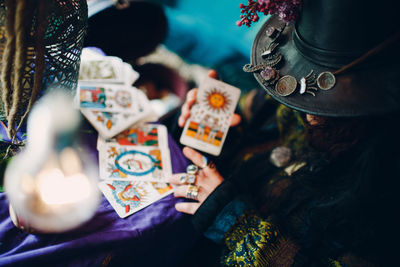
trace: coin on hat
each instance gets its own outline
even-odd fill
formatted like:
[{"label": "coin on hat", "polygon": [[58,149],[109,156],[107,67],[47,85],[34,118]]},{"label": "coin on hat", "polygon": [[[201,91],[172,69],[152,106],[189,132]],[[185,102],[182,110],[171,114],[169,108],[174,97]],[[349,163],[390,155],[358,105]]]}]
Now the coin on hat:
[{"label": "coin on hat", "polygon": [[283,96],[287,96],[293,93],[295,90],[297,86],[297,81],[295,77],[289,75],[285,75],[279,79],[275,86],[275,90],[279,95]]}]

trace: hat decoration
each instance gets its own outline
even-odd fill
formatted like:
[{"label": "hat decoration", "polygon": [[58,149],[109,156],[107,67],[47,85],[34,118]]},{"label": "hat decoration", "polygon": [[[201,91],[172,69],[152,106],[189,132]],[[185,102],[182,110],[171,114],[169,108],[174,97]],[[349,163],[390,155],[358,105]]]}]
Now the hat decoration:
[{"label": "hat decoration", "polygon": [[[271,15],[258,32],[253,43],[250,63],[243,66],[244,72],[251,72],[266,92],[279,102],[299,111],[321,116],[359,116],[371,114],[380,114],[400,109],[400,92],[396,77],[400,68],[400,54],[397,48],[400,43],[400,31],[394,25],[393,16],[377,16],[376,19],[370,20],[371,13],[382,14],[384,7],[375,8],[372,4],[374,0],[356,0],[352,1],[338,0],[328,4],[322,0],[250,0],[247,5],[241,4],[241,18],[236,24],[249,26],[260,19],[258,14]],[[390,14],[395,13],[391,8]]]},{"label": "hat decoration", "polygon": [[250,28],[252,22],[257,22],[259,19],[258,12],[265,14],[263,15],[273,14],[277,14],[283,21],[288,22],[292,21],[297,19],[299,15],[301,7],[301,0],[248,0],[248,5],[240,4],[239,7],[241,10],[242,15],[240,16],[241,20],[240,20],[235,23],[239,26],[245,25]]},{"label": "hat decoration", "polygon": [[245,65],[242,69],[246,72],[259,72],[262,78],[264,79],[263,84],[267,86],[275,85],[275,91],[281,96],[288,96],[292,94],[300,83],[300,94],[308,93],[314,96],[318,88],[325,90],[331,89],[335,84],[335,75],[328,71],[324,71],[317,76],[312,69],[307,76],[301,78],[299,82],[292,75],[286,75],[279,78],[279,71],[276,67],[282,59],[282,54],[274,52],[279,45],[278,38],[285,28],[287,23],[293,20],[296,20],[299,15],[301,7],[301,0],[259,0],[255,1],[249,0],[247,6],[242,4],[238,7],[242,9],[241,20],[237,22],[237,26],[245,25],[249,27],[251,23],[260,20],[256,12],[261,12],[265,15],[272,14],[277,14],[282,22],[277,21],[276,25],[271,25],[266,29],[265,34],[269,37],[270,42],[261,55],[265,62],[254,66],[250,63]]}]

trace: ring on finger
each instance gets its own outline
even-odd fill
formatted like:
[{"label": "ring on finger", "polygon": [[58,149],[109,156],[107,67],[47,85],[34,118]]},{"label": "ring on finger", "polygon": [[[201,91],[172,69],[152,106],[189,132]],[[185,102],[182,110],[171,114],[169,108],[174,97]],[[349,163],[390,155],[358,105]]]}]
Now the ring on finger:
[{"label": "ring on finger", "polygon": [[188,165],[186,170],[187,174],[192,175],[196,175],[199,169],[198,166],[194,165],[195,164],[192,164]]},{"label": "ring on finger", "polygon": [[196,179],[196,175],[190,174],[189,173],[186,177],[187,179],[187,183],[192,184],[194,184]]},{"label": "ring on finger", "polygon": [[194,184],[196,180],[196,175],[192,174],[183,174],[179,179],[180,184],[184,184],[186,183],[190,184]]},{"label": "ring on finger", "polygon": [[186,183],[187,179],[187,174],[185,174],[181,175],[181,177],[179,178],[179,182],[182,184]]},{"label": "ring on finger", "polygon": [[199,187],[195,185],[189,185],[186,192],[186,198],[190,199],[197,200],[199,189]]},{"label": "ring on finger", "polygon": [[206,168],[208,165],[208,161],[209,163],[207,156],[206,158],[203,154],[202,158],[202,162],[203,162],[200,167],[202,169]]}]

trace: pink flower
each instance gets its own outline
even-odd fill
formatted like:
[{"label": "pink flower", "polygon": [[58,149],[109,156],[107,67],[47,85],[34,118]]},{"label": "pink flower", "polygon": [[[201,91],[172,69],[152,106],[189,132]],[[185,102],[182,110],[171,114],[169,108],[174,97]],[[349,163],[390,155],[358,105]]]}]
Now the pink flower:
[{"label": "pink flower", "polygon": [[241,10],[241,20],[235,23],[239,26],[245,25],[249,27],[251,23],[259,20],[259,15],[258,17],[257,12],[263,13],[264,15],[273,14],[278,14],[284,21],[288,22],[292,20],[296,20],[299,14],[301,7],[301,0],[248,0],[248,5],[240,4],[239,7]]}]

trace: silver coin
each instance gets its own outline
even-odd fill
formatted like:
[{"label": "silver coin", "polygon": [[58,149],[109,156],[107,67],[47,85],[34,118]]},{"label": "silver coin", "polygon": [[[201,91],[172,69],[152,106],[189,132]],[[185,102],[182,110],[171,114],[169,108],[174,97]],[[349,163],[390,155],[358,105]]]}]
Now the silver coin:
[{"label": "silver coin", "polygon": [[324,90],[328,90],[332,88],[335,84],[336,80],[334,74],[330,72],[323,72],[319,74],[317,78],[317,84],[320,89]]},{"label": "silver coin", "polygon": [[286,76],[281,77],[275,86],[275,90],[279,95],[283,96],[287,96],[293,93],[295,90],[297,86],[297,81],[295,77],[288,75],[284,75]]}]

